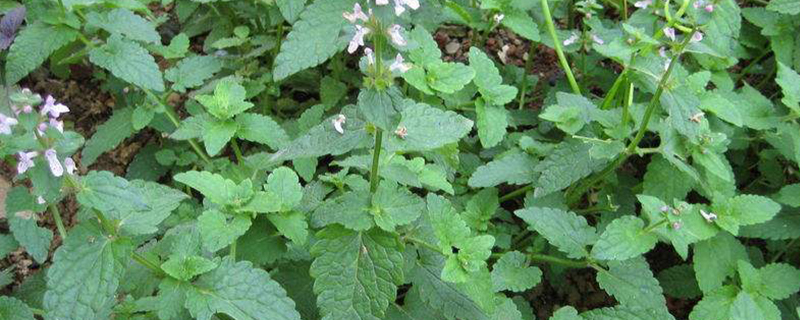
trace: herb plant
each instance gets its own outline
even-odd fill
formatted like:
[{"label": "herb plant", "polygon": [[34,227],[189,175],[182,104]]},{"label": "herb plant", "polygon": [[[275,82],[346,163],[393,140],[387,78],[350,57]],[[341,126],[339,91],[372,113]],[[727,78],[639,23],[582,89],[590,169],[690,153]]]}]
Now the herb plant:
[{"label": "herb plant", "polygon": [[[800,168],[800,20],[797,0],[538,0],[26,0],[0,2],[0,80],[0,167],[11,181],[0,222],[0,319],[95,320],[105,319],[448,320],[658,320],[800,319]],[[39,83],[72,79],[106,94],[114,101],[102,123],[85,130],[84,106],[68,103]],[[116,150],[134,143],[141,147],[120,172],[105,171],[100,161]],[[599,293],[601,303],[570,305],[561,299],[577,277],[579,301]],[[43,269],[29,274],[15,271],[25,258]]]}]

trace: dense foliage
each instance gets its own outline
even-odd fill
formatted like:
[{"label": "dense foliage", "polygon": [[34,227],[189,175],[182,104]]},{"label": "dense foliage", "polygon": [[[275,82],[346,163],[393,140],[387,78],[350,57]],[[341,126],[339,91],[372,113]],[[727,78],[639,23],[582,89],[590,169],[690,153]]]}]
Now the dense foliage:
[{"label": "dense foliage", "polygon": [[[800,318],[800,253],[796,241],[800,236],[800,3],[796,0],[603,0],[29,0],[0,2],[0,47],[3,58],[0,109],[0,156],[14,176],[0,225],[0,258],[23,251],[45,271],[17,280],[11,267],[1,272],[0,318],[17,320],[186,319],[362,320],[381,319],[533,320],[537,286],[564,287],[567,273],[588,274],[610,298],[603,308],[588,309],[553,305],[552,320],[627,320],[676,319],[676,300],[691,320],[776,320]],[[76,132],[75,106],[31,89],[38,79],[69,79],[77,66],[92,68],[89,83],[114,97],[113,114],[87,138]],[[121,176],[92,166],[104,154],[147,132],[151,135]],[[433,33],[443,28],[462,30],[461,54],[443,53]],[[496,46],[500,35],[515,35],[517,50],[529,49],[519,66],[509,61],[509,45]],[[531,69],[549,67],[559,72],[532,74]]]}]

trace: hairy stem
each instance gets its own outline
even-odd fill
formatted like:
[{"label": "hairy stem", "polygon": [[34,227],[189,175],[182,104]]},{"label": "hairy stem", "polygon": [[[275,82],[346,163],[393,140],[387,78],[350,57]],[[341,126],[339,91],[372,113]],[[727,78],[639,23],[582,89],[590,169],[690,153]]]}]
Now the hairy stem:
[{"label": "hairy stem", "polygon": [[370,193],[373,194],[376,192],[378,185],[379,179],[378,175],[380,156],[381,151],[382,147],[382,138],[383,132],[380,128],[376,128],[375,135],[375,143],[373,151],[373,157],[371,170],[370,177]]},{"label": "hairy stem", "polygon": [[236,159],[238,164],[243,164],[244,162],[243,155],[236,138],[235,137],[231,139],[231,144],[232,148],[234,151]]},{"label": "hairy stem", "polygon": [[541,0],[542,11],[547,25],[548,31],[551,37],[561,66],[564,71],[567,78],[574,93],[580,95],[581,93],[580,89],[576,81],[565,55],[562,49],[560,41],[557,36],[554,23],[551,14],[547,0]]},{"label": "hairy stem", "polygon": [[[172,106],[166,103],[160,98],[155,95],[148,89],[142,88],[142,89],[146,94],[163,108],[164,108],[166,115],[176,128],[180,128],[180,121]],[[196,140],[192,138],[187,140],[197,155],[209,166],[214,166],[210,158],[200,147]]]},{"label": "hairy stem", "polygon": [[67,237],[67,233],[64,225],[59,211],[55,203],[52,203],[48,205],[49,210],[51,213],[56,224],[58,233],[62,240],[62,243]]},{"label": "hairy stem", "polygon": [[526,98],[528,86],[528,73],[532,66],[533,58],[536,51],[536,46],[532,41],[529,46],[528,56],[525,60],[525,63],[523,75],[523,81],[522,85],[520,89],[519,106],[518,108],[521,110],[523,109],[526,102]]}]

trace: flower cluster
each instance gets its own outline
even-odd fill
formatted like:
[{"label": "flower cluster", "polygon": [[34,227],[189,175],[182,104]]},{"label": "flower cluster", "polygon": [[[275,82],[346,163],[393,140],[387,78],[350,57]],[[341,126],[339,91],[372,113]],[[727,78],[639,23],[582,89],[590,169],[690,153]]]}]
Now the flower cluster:
[{"label": "flower cluster", "polygon": [[[358,2],[353,7],[353,12],[345,12],[342,14],[345,19],[351,23],[355,24],[355,33],[353,37],[350,41],[347,48],[348,53],[353,53],[360,47],[365,46],[364,53],[370,66],[375,63],[375,52],[370,48],[366,46],[364,38],[373,31],[369,26],[363,25],[369,23],[374,26],[379,24],[375,21],[370,21],[373,15],[371,8],[366,13]],[[402,27],[398,24],[394,24],[385,30],[385,33],[392,42],[398,46],[406,46],[407,42],[402,33]],[[394,0],[395,8],[395,15],[399,15],[406,11],[406,6],[414,10],[419,8],[419,0]],[[390,66],[390,71],[398,71],[402,74],[411,68],[399,53],[395,58],[394,62]],[[376,0],[375,4],[381,6],[389,4],[389,0]],[[363,24],[357,24],[355,23],[363,22]]]},{"label": "flower cluster", "polygon": [[[63,133],[64,128],[63,121],[57,119],[63,114],[69,112],[69,108],[66,105],[56,102],[52,96],[48,96],[41,108],[40,113],[43,120],[36,127],[37,138],[43,138],[48,127],[51,127],[58,131]],[[74,161],[70,158],[66,158],[63,163],[58,158],[57,151],[51,147],[42,152],[44,157],[48,163],[50,170],[54,176],[59,177],[63,175],[65,171],[69,174],[74,174],[76,167]],[[19,174],[22,174],[31,168],[35,166],[34,158],[40,155],[40,151],[21,151],[17,153],[18,159],[17,169]],[[15,125],[19,122],[16,119],[0,114],[0,133],[7,134],[11,134],[11,126]],[[12,108],[16,115],[23,113],[30,114],[33,110],[33,106],[27,105],[21,108]]]},{"label": "flower cluster", "polygon": [[[676,41],[676,30],[673,28],[669,27],[665,27],[664,29],[663,27],[663,32],[666,37],[672,41]],[[703,36],[702,32],[696,31],[692,34],[692,37],[690,41],[692,43],[693,43],[702,41],[703,37]]]}]

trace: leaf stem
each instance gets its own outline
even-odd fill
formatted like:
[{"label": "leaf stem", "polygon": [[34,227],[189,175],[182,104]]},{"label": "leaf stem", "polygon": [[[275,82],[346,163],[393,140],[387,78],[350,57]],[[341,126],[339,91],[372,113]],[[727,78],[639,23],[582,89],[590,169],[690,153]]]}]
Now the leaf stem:
[{"label": "leaf stem", "polygon": [[165,276],[166,274],[161,267],[151,261],[134,250],[131,254],[132,259],[143,266],[150,270],[154,273],[160,276]]},{"label": "leaf stem", "polygon": [[374,194],[377,190],[379,180],[378,175],[380,156],[381,151],[382,147],[382,138],[383,132],[380,128],[376,128],[375,135],[375,143],[373,151],[373,157],[370,176],[370,195]]},{"label": "leaf stem", "polygon": [[236,138],[235,137],[230,140],[232,148],[234,151],[237,161],[238,164],[243,164],[244,162],[242,153]]},{"label": "leaf stem", "polygon": [[234,240],[229,247],[229,255],[234,262],[236,260],[237,246],[237,241],[235,238]]},{"label": "leaf stem", "polygon": [[662,219],[656,223],[649,226],[641,231],[644,233],[648,233],[662,226],[667,223],[668,223],[668,219],[664,218]]},{"label": "leaf stem", "polygon": [[[172,106],[168,104],[163,101],[149,90],[145,88],[141,88],[147,95],[157,103],[164,109],[167,116],[176,128],[180,128],[180,121]],[[213,167],[213,163],[210,158],[200,147],[196,140],[192,138],[187,140],[195,152],[209,167]]]},{"label": "leaf stem", "polygon": [[[570,268],[584,268],[589,266],[589,260],[576,260],[566,259],[550,255],[537,253],[529,253],[526,255],[532,262],[547,263],[555,264]],[[491,257],[495,259],[501,257],[504,253],[492,253]]]},{"label": "leaf stem", "polygon": [[529,184],[525,186],[515,190],[501,197],[500,198],[499,200],[501,203],[518,197],[524,195],[529,191],[533,190],[534,188],[533,184]]},{"label": "leaf stem", "polygon": [[413,243],[430,250],[441,254],[444,254],[440,248],[429,243],[423,240],[415,238],[411,236],[405,236],[404,235],[403,240],[407,240],[409,242]]},{"label": "leaf stem", "polygon": [[67,237],[67,233],[64,225],[59,211],[55,203],[52,203],[48,205],[49,210],[51,213],[55,222],[57,229],[58,233],[62,240],[62,243]]},{"label": "leaf stem", "polygon": [[547,0],[541,0],[542,11],[548,28],[548,31],[553,41],[553,44],[560,62],[561,66],[564,71],[574,93],[580,95],[581,93],[580,89],[575,79],[569,64],[563,51],[560,42],[556,33],[555,26],[551,14]]},{"label": "leaf stem", "polygon": [[533,57],[536,51],[536,44],[530,41],[528,55],[525,61],[523,72],[523,76],[522,85],[520,89],[519,105],[518,109],[522,110],[526,102],[526,98],[528,86],[528,73],[531,68],[533,60]]}]

